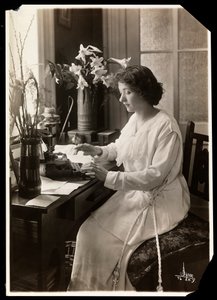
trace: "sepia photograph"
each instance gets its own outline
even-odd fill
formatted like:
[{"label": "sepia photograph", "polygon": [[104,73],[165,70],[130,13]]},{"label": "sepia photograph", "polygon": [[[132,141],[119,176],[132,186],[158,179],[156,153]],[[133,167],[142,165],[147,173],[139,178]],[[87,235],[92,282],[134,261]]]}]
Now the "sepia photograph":
[{"label": "sepia photograph", "polygon": [[18,10],[6,10],[6,128],[7,167],[6,236],[6,293],[10,296],[52,296],[106,296],[186,296],[197,291],[202,277],[214,254],[213,243],[212,115],[211,98],[211,33],[195,16],[179,5],[23,5]]}]

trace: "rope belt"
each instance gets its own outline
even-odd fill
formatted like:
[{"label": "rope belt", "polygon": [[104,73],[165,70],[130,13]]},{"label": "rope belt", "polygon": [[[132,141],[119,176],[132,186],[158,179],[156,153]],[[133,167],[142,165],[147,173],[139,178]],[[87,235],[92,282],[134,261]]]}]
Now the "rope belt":
[{"label": "rope belt", "polygon": [[156,289],[159,292],[163,291],[162,282],[162,272],[161,257],[160,246],[159,242],[159,238],[157,230],[157,225],[156,218],[155,207],[153,204],[152,208],[153,206],[153,215],[154,225],[155,235],[157,251],[158,261],[158,285]]},{"label": "rope belt", "polygon": [[159,238],[157,228],[157,224],[155,208],[154,204],[156,203],[154,201],[159,192],[163,190],[167,181],[162,185],[160,189],[159,188],[152,191],[152,197],[151,195],[149,206],[144,208],[138,215],[129,230],[126,238],[123,245],[120,257],[117,264],[114,269],[113,273],[112,274],[113,280],[112,278],[113,283],[112,290],[115,291],[118,285],[120,276],[121,262],[123,258],[124,252],[127,245],[127,243],[134,227],[137,221],[140,216],[147,208],[151,206],[152,208],[154,227],[155,235],[157,252],[158,260],[158,285],[156,289],[159,293],[163,291],[162,280],[162,273],[161,254],[160,249]]},{"label": "rope belt", "polygon": [[145,210],[142,210],[138,215],[135,220],[135,221],[130,228],[130,229],[124,242],[121,253],[120,257],[116,266],[113,272],[113,291],[115,291],[119,281],[120,273],[121,262],[124,254],[125,249],[127,245],[127,243],[129,239],[129,238],[134,226],[135,226],[136,222],[139,217],[143,212]]}]

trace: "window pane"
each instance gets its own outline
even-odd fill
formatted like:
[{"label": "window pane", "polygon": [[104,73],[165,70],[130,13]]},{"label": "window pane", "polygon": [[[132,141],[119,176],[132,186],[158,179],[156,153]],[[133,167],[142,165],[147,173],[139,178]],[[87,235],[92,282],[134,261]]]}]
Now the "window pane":
[{"label": "window pane", "polygon": [[180,116],[180,121],[192,120],[195,121],[208,121],[208,79],[207,56],[207,52],[203,52],[193,52],[179,53],[179,94]]},{"label": "window pane", "polygon": [[190,48],[190,49],[197,48],[207,48],[207,29],[189,13],[184,9],[179,9],[178,11],[179,23],[179,49]]},{"label": "window pane", "polygon": [[172,50],[172,9],[141,9],[141,19],[140,23],[141,33],[141,51],[152,50]]},{"label": "window pane", "polygon": [[162,99],[159,104],[158,107],[164,109],[170,113],[173,114],[173,75],[172,54],[170,53],[152,53],[150,54],[142,54],[141,57],[141,64],[151,69],[159,82],[163,83],[163,87],[165,91],[163,95]]}]

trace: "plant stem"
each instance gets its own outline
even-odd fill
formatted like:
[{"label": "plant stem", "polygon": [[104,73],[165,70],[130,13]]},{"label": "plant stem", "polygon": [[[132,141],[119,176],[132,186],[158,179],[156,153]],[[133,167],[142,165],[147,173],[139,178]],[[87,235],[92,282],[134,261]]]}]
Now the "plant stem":
[{"label": "plant stem", "polygon": [[34,126],[37,134],[37,121],[39,106],[40,95],[39,94],[39,89],[37,81],[34,75],[32,73],[32,78],[34,81],[37,93],[36,98],[37,96],[36,102],[37,100],[36,111],[36,112],[34,116],[33,128],[34,130]]},{"label": "plant stem", "polygon": [[16,77],[16,70],[13,56],[10,44],[9,46],[10,54],[12,61],[13,71],[15,75],[15,79]]},{"label": "plant stem", "polygon": [[21,136],[24,136],[25,134],[24,128],[21,120],[20,114],[18,114],[18,120],[20,125],[20,129],[22,133],[21,132]]},{"label": "plant stem", "polygon": [[23,40],[23,43],[20,45],[22,45],[21,50],[22,56],[23,54],[24,47],[25,45],[26,39],[29,33],[31,27],[34,19],[34,14],[31,20],[28,28],[25,36]]},{"label": "plant stem", "polygon": [[21,129],[19,128],[20,124],[19,126],[16,119],[16,117],[17,116],[13,115],[14,119],[14,121],[18,130],[20,136],[22,136]]},{"label": "plant stem", "polygon": [[26,103],[25,99],[25,95],[24,90],[21,96],[22,98],[21,102],[22,104],[21,108],[22,106],[22,116],[23,122],[22,122],[23,124],[22,125],[24,129],[24,131],[26,127],[27,135],[29,134],[28,127],[28,123],[26,119],[27,115],[27,110],[25,105],[25,108],[24,107],[25,103],[24,105],[24,101]]},{"label": "plant stem", "polygon": [[71,111],[74,103],[74,99],[70,96],[68,96],[68,99],[71,99],[71,104],[67,115],[63,126],[61,131],[60,134],[58,141],[60,140],[62,136],[66,125]]}]

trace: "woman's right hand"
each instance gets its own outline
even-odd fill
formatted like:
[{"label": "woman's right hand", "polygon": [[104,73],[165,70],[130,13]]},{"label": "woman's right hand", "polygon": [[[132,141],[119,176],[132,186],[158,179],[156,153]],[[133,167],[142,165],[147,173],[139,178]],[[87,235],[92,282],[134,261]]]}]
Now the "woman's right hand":
[{"label": "woman's right hand", "polygon": [[83,143],[85,144],[77,144],[79,145],[75,146],[74,151],[76,155],[78,151],[83,151],[84,155],[89,155],[94,156],[103,154],[102,153],[102,149],[100,147],[91,145],[92,144]]}]

